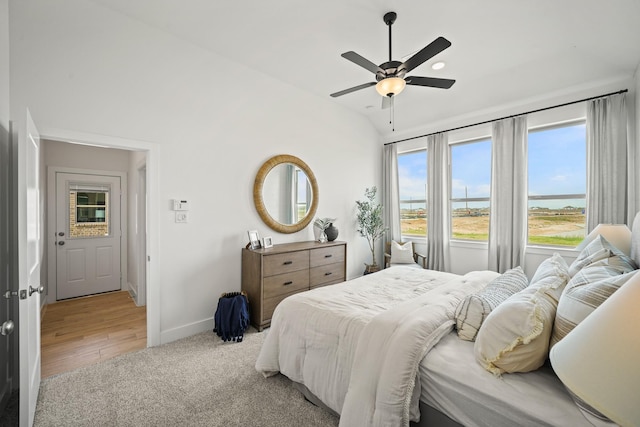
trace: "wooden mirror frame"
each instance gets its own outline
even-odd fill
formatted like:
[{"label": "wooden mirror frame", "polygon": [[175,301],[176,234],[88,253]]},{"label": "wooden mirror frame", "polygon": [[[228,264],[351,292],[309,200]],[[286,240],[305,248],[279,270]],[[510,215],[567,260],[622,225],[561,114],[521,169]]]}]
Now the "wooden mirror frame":
[{"label": "wooden mirror frame", "polygon": [[[262,165],[257,174],[254,182],[253,197],[255,207],[259,215],[266,225],[275,231],[287,234],[297,232],[305,228],[311,221],[316,213],[319,200],[319,194],[317,182],[315,177],[309,166],[303,160],[291,155],[276,155],[268,160]],[[305,217],[300,221],[291,225],[283,224],[277,221],[269,214],[264,203],[262,192],[265,180],[270,171],[275,167],[284,163],[288,163],[293,164],[300,168],[306,175],[311,185],[313,197],[311,205]]]}]

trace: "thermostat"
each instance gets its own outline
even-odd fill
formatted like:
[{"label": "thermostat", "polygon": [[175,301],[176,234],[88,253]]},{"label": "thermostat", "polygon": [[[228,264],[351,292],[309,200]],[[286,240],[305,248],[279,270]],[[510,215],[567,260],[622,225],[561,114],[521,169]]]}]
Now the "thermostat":
[{"label": "thermostat", "polygon": [[173,201],[173,210],[176,211],[188,211],[189,209],[189,205],[187,200],[183,200],[175,199]]}]

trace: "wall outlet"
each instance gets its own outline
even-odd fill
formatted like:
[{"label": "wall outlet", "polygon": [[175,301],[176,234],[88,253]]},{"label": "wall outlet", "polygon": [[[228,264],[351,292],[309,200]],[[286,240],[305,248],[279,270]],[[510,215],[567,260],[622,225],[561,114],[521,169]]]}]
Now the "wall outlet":
[{"label": "wall outlet", "polygon": [[187,212],[183,211],[176,211],[175,214],[175,222],[178,223],[187,223],[188,221],[188,216]]}]

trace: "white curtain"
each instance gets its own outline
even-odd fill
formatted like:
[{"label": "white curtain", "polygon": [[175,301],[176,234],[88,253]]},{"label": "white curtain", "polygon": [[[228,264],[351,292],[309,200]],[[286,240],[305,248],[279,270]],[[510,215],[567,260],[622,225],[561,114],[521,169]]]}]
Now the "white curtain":
[{"label": "white curtain", "polygon": [[387,228],[383,241],[386,248],[386,243],[395,240],[401,242],[401,228],[400,215],[398,174],[397,151],[397,146],[393,144],[384,145],[383,156],[383,171],[382,194],[383,215],[384,223]]},{"label": "white curtain", "polygon": [[526,116],[513,117],[494,122],[492,126],[492,152],[489,241],[489,269],[502,273],[511,268],[523,265],[527,238],[527,203],[528,199],[527,180],[527,120]]},{"label": "white curtain", "polygon": [[449,175],[450,153],[448,142],[448,135],[446,132],[427,136],[427,216],[427,268],[446,272],[450,266],[449,251],[450,227]]},{"label": "white curtain", "polygon": [[[628,212],[628,192],[633,190],[633,186],[629,186],[628,173],[629,169],[628,160],[632,161],[636,150],[628,148],[626,98],[624,93],[588,101],[587,107],[587,222],[587,233],[601,223],[621,224],[622,223],[631,224],[635,212]],[[636,210],[634,205],[631,210]]]}]

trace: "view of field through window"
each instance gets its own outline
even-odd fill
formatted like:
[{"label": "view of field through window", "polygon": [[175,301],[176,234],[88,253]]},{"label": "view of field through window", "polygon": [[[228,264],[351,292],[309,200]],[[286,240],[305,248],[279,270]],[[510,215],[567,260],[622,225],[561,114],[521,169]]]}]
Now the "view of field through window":
[{"label": "view of field through window", "polygon": [[[586,131],[584,122],[563,126],[531,131],[528,138],[528,243],[534,245],[575,247],[585,238],[586,168]],[[451,145],[451,239],[487,241],[489,232],[489,205],[491,170],[491,143],[489,139]],[[401,218],[402,234],[406,236],[424,237],[427,233],[428,212],[426,208],[427,154],[426,149],[398,155]]]}]

